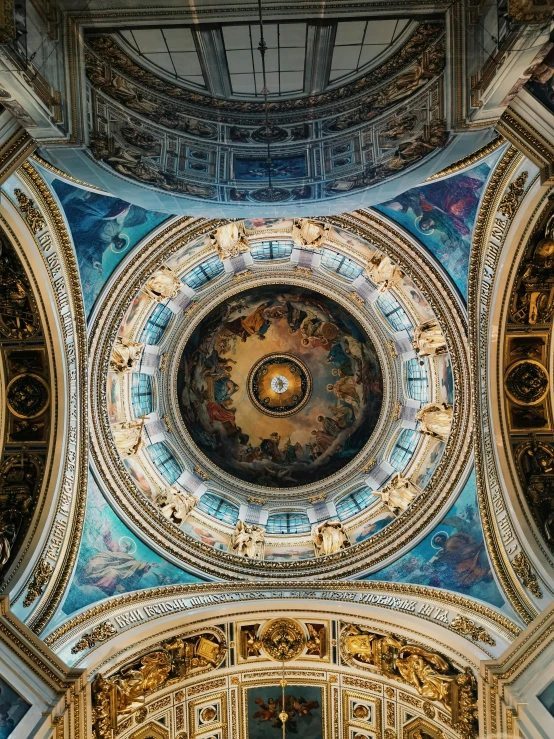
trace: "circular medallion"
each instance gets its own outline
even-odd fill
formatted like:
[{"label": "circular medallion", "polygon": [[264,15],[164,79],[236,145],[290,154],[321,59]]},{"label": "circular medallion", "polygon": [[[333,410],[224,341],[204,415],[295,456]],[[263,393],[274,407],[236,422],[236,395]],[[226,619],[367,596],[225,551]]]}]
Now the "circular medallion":
[{"label": "circular medallion", "polygon": [[549,386],[549,378],[545,369],[537,360],[523,359],[516,362],[507,369],[505,376],[505,387],[508,397],[515,403],[519,405],[535,405],[541,402],[547,394]]},{"label": "circular medallion", "polygon": [[306,643],[306,638],[301,628],[298,623],[291,619],[283,618],[270,622],[263,630],[261,636],[261,642],[264,650],[270,658],[281,662],[293,660],[301,654],[305,647]]},{"label": "circular medallion", "polygon": [[297,358],[287,354],[280,354],[276,353],[263,358],[256,363],[249,374],[248,383],[248,390],[250,398],[257,408],[267,415],[274,416],[287,416],[298,412],[309,400],[312,385],[309,371],[306,365]]},{"label": "circular medallion", "polygon": [[49,389],[45,380],[38,375],[25,373],[19,375],[11,380],[7,388],[7,404],[9,409],[13,415],[19,418],[31,419],[39,416],[47,410],[50,400]]}]

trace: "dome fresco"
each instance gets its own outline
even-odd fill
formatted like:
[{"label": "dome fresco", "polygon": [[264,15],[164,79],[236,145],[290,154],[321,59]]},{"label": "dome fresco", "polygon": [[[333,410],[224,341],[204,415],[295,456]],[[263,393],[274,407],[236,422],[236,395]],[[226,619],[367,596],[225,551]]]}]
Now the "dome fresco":
[{"label": "dome fresco", "polygon": [[[179,407],[191,439],[211,461],[226,472],[242,480],[267,487],[288,488],[324,479],[341,469],[353,459],[369,440],[380,413],[383,393],[382,372],[373,342],[352,315],[335,301],[315,291],[289,285],[273,285],[246,290],[222,302],[202,320],[186,343],[179,367],[178,388]],[[285,397],[286,407],[280,411],[281,399]]]}]

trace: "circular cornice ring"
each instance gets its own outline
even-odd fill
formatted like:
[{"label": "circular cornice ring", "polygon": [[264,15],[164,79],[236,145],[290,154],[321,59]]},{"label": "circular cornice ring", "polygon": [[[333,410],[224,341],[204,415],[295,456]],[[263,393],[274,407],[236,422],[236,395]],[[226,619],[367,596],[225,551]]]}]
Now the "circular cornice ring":
[{"label": "circular cornice ring", "polygon": [[91,420],[97,432],[91,439],[92,460],[103,489],[130,525],[173,561],[211,577],[235,580],[254,577],[277,578],[291,576],[304,579],[349,576],[378,569],[407,550],[414,538],[421,539],[435,523],[465,481],[465,471],[471,456],[471,420],[469,366],[466,317],[461,300],[442,269],[415,240],[406,236],[386,218],[369,211],[359,211],[345,216],[329,218],[328,222],[359,237],[388,256],[411,278],[427,300],[440,324],[448,346],[456,390],[452,429],[441,460],[427,487],[407,513],[399,516],[383,529],[364,541],[336,554],[314,559],[285,562],[240,558],[193,539],[163,517],[157,508],[139,491],[114,447],[106,410],[106,380],[111,349],[126,311],[148,277],[182,246],[222,225],[222,221],[181,219],[164,229],[124,262],[105,289],[104,296],[91,325],[90,346]]}]

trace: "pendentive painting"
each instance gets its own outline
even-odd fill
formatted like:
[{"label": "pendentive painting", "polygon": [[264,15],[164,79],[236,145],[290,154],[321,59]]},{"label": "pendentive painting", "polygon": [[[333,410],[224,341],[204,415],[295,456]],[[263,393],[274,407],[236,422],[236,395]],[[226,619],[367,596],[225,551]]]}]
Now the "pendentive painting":
[{"label": "pendentive painting", "polygon": [[[293,735],[307,739],[323,739],[323,707],[322,691],[321,687],[288,685],[285,689],[284,704],[284,711],[288,714],[285,723],[285,735]],[[250,688],[247,691],[247,739],[281,739],[283,724],[279,716],[283,711],[283,699],[281,685]]]},{"label": "pendentive painting", "polygon": [[339,471],[363,449],[376,425],[382,405],[383,389],[382,372],[374,345],[358,321],[334,300],[315,291],[293,286],[267,286],[248,290],[224,301],[202,320],[187,342],[181,358],[177,385],[181,414],[192,440],[210,460],[224,471],[246,482],[273,488],[296,487],[323,479]]},{"label": "pendentive painting", "polygon": [[21,721],[31,706],[15,691],[0,677],[0,739],[7,739],[12,733]]}]

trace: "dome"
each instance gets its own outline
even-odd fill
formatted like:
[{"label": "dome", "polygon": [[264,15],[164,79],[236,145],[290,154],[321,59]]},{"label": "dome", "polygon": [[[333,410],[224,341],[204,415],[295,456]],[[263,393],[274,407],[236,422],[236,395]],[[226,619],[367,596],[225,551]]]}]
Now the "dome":
[{"label": "dome", "polygon": [[208,459],[229,474],[243,481],[271,488],[294,487],[325,479],[352,461],[368,442],[377,422],[382,405],[383,388],[381,367],[375,347],[368,334],[350,312],[328,296],[299,286],[276,283],[239,292],[216,305],[194,328],[186,341],[178,370],[177,389],[180,409],[189,437]]}]

